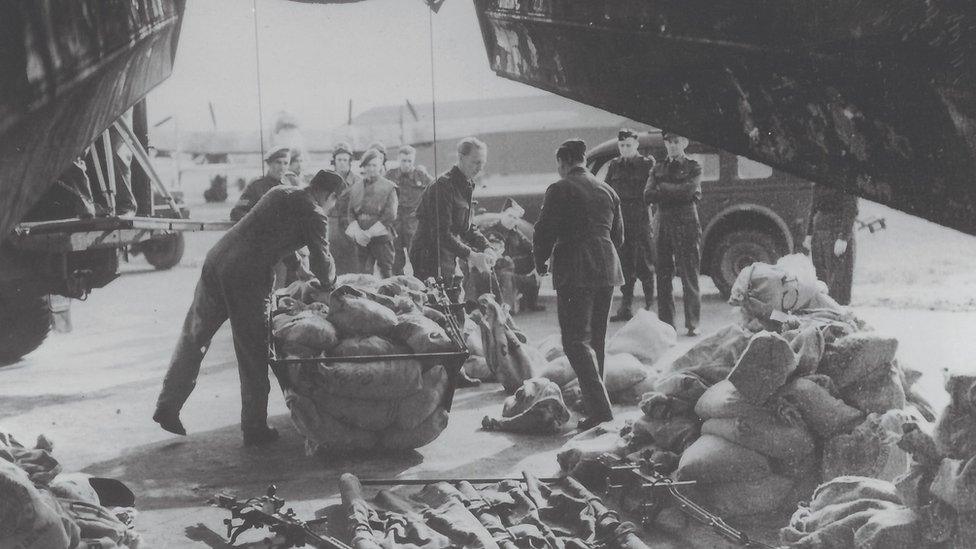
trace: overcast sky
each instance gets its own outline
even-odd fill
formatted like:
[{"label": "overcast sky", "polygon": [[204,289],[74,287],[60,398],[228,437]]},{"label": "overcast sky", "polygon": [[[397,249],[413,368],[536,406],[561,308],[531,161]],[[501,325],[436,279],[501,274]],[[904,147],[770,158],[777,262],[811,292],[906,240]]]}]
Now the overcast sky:
[{"label": "overcast sky", "polygon": [[[277,0],[257,0],[259,32],[262,101],[266,128],[277,111],[285,110],[294,113],[306,128],[329,128],[345,123],[348,99],[353,99],[354,115],[376,106],[401,103],[405,98],[417,103],[430,102],[431,90],[428,10],[421,0],[370,0],[356,4],[319,5]],[[184,130],[211,128],[208,101],[214,102],[219,129],[257,130],[258,120],[254,25],[251,0],[188,0],[173,75],[149,96],[150,123],[175,114]],[[439,13],[434,15],[434,56],[437,100],[524,95],[541,93],[527,86],[501,79],[489,70],[472,0],[447,0]]]}]

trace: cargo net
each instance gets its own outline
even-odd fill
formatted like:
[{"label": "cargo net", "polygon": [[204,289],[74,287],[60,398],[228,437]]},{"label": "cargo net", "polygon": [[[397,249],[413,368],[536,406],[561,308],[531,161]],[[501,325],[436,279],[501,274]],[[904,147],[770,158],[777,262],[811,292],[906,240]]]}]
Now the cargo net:
[{"label": "cargo net", "polygon": [[308,454],[337,454],[378,449],[401,450],[417,448],[435,440],[446,427],[454,388],[454,378],[467,356],[456,323],[444,305],[420,280],[405,275],[382,280],[370,275],[342,275],[330,294],[299,281],[274,295],[271,311],[271,347],[268,359],[282,387],[293,422],[305,438]]}]

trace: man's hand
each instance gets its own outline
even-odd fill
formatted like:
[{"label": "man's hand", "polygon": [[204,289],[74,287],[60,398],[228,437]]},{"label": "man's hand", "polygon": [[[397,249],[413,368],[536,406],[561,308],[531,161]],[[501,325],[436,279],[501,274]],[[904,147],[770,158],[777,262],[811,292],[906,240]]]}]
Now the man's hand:
[{"label": "man's hand", "polygon": [[843,255],[846,251],[848,247],[848,242],[845,240],[837,239],[834,244],[834,249],[833,251],[835,256],[839,257]]},{"label": "man's hand", "polygon": [[802,244],[804,248],[808,250],[812,250],[812,236],[810,235],[806,235],[804,239]]}]

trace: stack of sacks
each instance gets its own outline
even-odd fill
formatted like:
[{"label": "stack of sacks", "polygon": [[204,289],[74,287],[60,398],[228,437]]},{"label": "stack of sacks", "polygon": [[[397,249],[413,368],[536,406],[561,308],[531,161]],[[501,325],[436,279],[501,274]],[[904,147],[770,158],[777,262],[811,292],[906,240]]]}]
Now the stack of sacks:
[{"label": "stack of sacks", "polygon": [[817,279],[815,270],[809,257],[802,254],[793,254],[781,257],[774,266],[759,261],[741,270],[731,288],[729,303],[741,307],[745,316],[762,321],[777,321],[793,311],[808,310],[824,310],[842,312],[844,308],[827,295],[827,286]]},{"label": "stack of sacks", "polygon": [[915,549],[925,546],[921,534],[919,516],[903,504],[893,485],[888,482],[866,477],[846,476],[833,479],[817,488],[809,505],[799,507],[790,520],[790,525],[780,530],[781,541],[790,549],[837,549],[846,548],[869,549]]},{"label": "stack of sacks", "polygon": [[[636,315],[607,342],[604,369],[604,380],[611,402],[619,404],[637,404],[645,393],[654,389],[654,383],[661,370],[652,365],[676,342],[675,328],[658,320],[654,314],[641,308]],[[565,354],[558,336],[551,336],[539,342],[539,350],[548,362],[539,375],[557,383],[563,390],[564,399],[571,408],[578,409],[580,397],[578,380]]]},{"label": "stack of sacks", "polygon": [[608,453],[620,457],[624,457],[638,450],[631,443],[630,434],[631,430],[630,421],[623,417],[618,417],[614,421],[600,424],[575,436],[568,441],[557,455],[557,461],[563,474],[571,475],[579,479],[582,468],[588,463],[602,455]]},{"label": "stack of sacks", "polygon": [[[528,337],[514,324],[508,305],[500,305],[491,294],[484,294],[478,298],[479,310],[471,314],[470,320],[481,329],[481,343],[474,345],[484,350],[484,368],[481,361],[468,361],[465,372],[471,377],[485,381],[500,382],[507,393],[514,394],[526,380],[530,379],[545,366],[546,362],[541,352],[533,346],[528,344]],[[472,327],[466,329],[471,335],[471,339],[475,339],[475,331]]]},{"label": "stack of sacks", "polygon": [[39,549],[124,548],[137,549],[142,538],[131,528],[136,514],[131,507],[134,502],[131,492],[120,483],[106,479],[99,479],[98,487],[91,477],[77,473],[63,474],[59,463],[51,456],[52,445],[41,436],[33,449],[26,448],[7,433],[0,433],[0,547],[7,548]]},{"label": "stack of sacks", "polygon": [[[441,405],[448,387],[448,374],[440,360],[413,358],[379,359],[365,362],[309,362],[287,366],[288,383],[284,393],[294,422],[306,438],[308,454],[345,452],[378,448],[397,450],[420,447],[435,439],[447,425],[448,413]],[[409,276],[381,280],[357,274],[356,280],[341,276],[341,282],[363,283],[363,287],[341,286],[331,293],[328,308],[319,303],[304,305],[279,299],[280,314],[273,318],[273,332],[279,348],[287,358],[374,356],[425,354],[457,351],[456,346],[442,326],[435,321],[437,311],[427,311],[418,290],[423,284]]]}]

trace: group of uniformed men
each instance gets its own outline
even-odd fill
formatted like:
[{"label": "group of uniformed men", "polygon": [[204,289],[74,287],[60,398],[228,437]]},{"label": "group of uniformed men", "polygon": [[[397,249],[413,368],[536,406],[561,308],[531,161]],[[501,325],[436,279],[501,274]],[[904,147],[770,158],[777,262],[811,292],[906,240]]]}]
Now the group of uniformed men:
[{"label": "group of uniformed men", "polygon": [[[474,137],[458,142],[456,164],[434,181],[415,163],[416,151],[410,146],[400,147],[398,168],[385,172],[385,147],[371,145],[361,158],[362,177],[352,171],[353,151],[345,142],[333,147],[333,170],[320,170],[304,188],[290,183],[300,178],[301,158],[282,148],[267,156],[268,174],[250,183],[230,215],[237,222],[209,252],[156,406],[154,420],[170,433],[186,434],[178,414],[194,387],[204,353],[217,329],[230,319],[241,380],[242,404],[241,423],[245,444],[265,444],[279,437],[267,424],[268,395],[266,302],[275,281],[275,265],[282,262],[288,277],[307,280],[329,291],[341,272],[379,272],[383,277],[402,272],[408,256],[416,278],[452,276],[459,272],[490,272],[498,258],[485,234],[472,224],[474,181],[487,164],[487,145]],[[610,164],[605,183],[586,170],[585,144],[577,139],[564,142],[555,153],[560,180],[548,187],[530,248],[526,251],[527,238],[514,238],[513,211],[494,227],[530,256],[529,268],[542,277],[552,270],[563,348],[579,380],[586,416],[578,423],[581,430],[613,418],[603,379],[604,346],[608,321],[631,318],[634,285],[641,280],[648,309],[653,301],[656,274],[659,319],[674,325],[672,281],[676,268],[682,280],[686,326],[689,335],[695,335],[701,310],[698,286],[701,233],[696,204],[701,199],[701,165],[686,156],[687,138],[666,131],[663,136],[668,158],[659,163],[639,153],[638,133],[624,128],[618,135],[619,157]],[[833,201],[819,196],[823,211],[812,224],[828,232]],[[613,290],[620,285],[624,297],[619,312],[610,318]],[[653,207],[657,238],[653,239],[648,206]],[[308,268],[298,252],[307,247]]]}]

